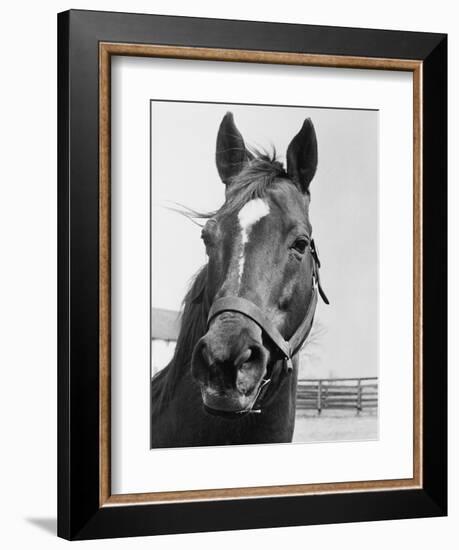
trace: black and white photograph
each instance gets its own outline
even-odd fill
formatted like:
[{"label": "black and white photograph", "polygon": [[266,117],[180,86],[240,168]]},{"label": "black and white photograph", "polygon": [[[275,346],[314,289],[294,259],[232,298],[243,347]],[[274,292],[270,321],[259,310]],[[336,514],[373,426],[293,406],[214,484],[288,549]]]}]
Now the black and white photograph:
[{"label": "black and white photograph", "polygon": [[150,100],[151,257],[151,448],[378,440],[379,319],[378,110],[317,107]]},{"label": "black and white photograph", "polygon": [[384,2],[381,10],[363,0],[316,2],[217,2],[209,0],[137,2],[80,0],[72,9],[62,0],[40,3],[27,1],[3,5],[2,111],[1,290],[2,442],[0,547],[10,550],[60,550],[72,540],[92,549],[219,550],[365,550],[454,548],[458,532],[459,401],[453,389],[459,387],[459,291],[459,215],[457,103],[459,76],[459,22],[452,2]]}]

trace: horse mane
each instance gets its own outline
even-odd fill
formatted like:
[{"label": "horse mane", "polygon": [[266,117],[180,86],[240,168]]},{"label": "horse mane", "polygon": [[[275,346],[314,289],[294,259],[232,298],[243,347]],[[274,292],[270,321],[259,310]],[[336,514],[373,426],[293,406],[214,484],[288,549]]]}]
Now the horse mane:
[{"label": "horse mane", "polygon": [[[205,334],[207,323],[207,317],[210,305],[207,301],[205,289],[207,284],[207,264],[201,268],[192,281],[182,304],[181,325],[173,358],[168,365],[153,377],[151,387],[152,414],[154,407],[158,412],[169,402],[177,386],[179,380],[190,366],[193,350],[197,340]],[[275,148],[271,153],[263,152],[256,149],[250,149],[250,161],[246,163],[241,172],[231,179],[227,187],[225,203],[219,210],[211,212],[199,212],[180,205],[180,209],[171,208],[194,222],[198,219],[204,219],[215,218],[222,215],[233,213],[241,208],[252,199],[264,197],[268,189],[272,187],[278,178],[289,178],[282,163],[277,160]]]},{"label": "horse mane", "polygon": [[181,325],[173,358],[168,365],[157,373],[152,380],[152,391],[151,396],[152,404],[160,410],[171,398],[178,382],[185,371],[190,368],[192,353],[197,340],[205,333],[209,307],[206,300],[205,290],[207,282],[207,264],[198,271],[192,281],[182,304]]}]

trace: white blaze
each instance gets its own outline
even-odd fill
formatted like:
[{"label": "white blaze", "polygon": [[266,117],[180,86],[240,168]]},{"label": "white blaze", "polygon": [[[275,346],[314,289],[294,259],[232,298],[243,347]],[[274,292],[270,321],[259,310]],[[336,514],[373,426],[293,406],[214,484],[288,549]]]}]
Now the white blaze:
[{"label": "white blaze", "polygon": [[250,201],[242,208],[238,214],[238,218],[241,231],[241,251],[239,257],[238,284],[240,285],[244,269],[245,257],[245,246],[248,242],[251,229],[255,223],[270,213],[268,204],[263,199],[258,198]]}]

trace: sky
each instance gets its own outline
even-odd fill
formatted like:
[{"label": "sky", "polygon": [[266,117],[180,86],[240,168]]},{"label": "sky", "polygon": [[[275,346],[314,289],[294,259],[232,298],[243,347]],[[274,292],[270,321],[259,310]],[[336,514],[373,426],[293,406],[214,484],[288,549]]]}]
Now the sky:
[{"label": "sky", "polygon": [[311,118],[317,134],[319,159],[318,170],[311,184],[310,218],[322,265],[321,280],[330,301],[329,307],[319,300],[314,329],[303,351],[300,375],[318,377],[376,376],[378,369],[378,111],[295,107],[217,104],[153,101],[151,110],[152,196],[152,307],[178,310],[192,277],[207,260],[200,236],[200,228],[167,207],[176,202],[199,211],[216,210],[224,201],[224,188],[215,165],[215,144],[219,124],[227,111],[232,111],[237,125],[246,143],[258,147],[275,147],[283,162],[288,145],[307,117]]}]

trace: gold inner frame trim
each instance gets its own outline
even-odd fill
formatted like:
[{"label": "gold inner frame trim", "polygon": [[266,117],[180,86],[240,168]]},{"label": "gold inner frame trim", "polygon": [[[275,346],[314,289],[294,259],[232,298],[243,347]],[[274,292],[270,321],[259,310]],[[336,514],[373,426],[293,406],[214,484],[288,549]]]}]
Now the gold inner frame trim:
[{"label": "gold inner frame trim", "polygon": [[[212,500],[309,495],[343,492],[358,492],[422,488],[422,62],[417,60],[391,59],[243,50],[102,42],[99,45],[99,277],[100,297],[99,301],[100,401],[100,473],[99,506],[107,506]],[[112,55],[255,63],[360,69],[408,71],[413,73],[413,390],[413,477],[408,479],[371,480],[366,481],[216,489],[125,494],[111,494],[111,409],[110,345],[111,323],[110,300],[111,293],[110,276],[111,270],[110,249],[111,245],[110,194],[111,183],[110,162],[111,125],[110,116],[111,82],[111,59]]]}]

